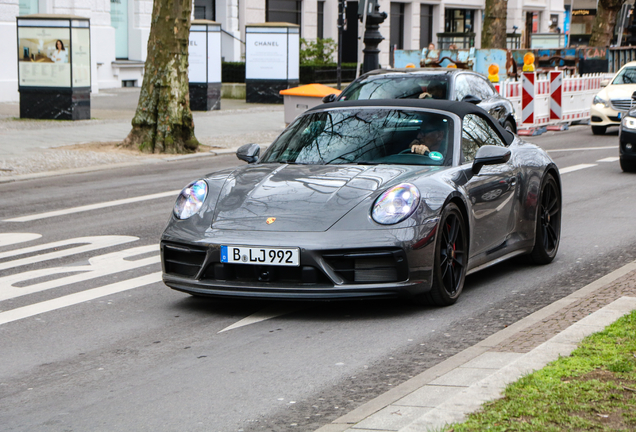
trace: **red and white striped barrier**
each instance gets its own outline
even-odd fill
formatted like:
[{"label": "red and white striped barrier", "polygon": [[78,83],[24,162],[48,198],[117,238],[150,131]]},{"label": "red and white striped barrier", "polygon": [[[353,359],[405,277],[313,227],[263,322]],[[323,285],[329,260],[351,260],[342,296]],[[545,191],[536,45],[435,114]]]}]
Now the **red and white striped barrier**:
[{"label": "red and white striped barrier", "polygon": [[[612,74],[593,74],[581,76],[564,76],[562,72],[554,71],[547,76],[538,76],[534,73],[523,73],[521,81],[507,80],[499,83],[499,91],[501,95],[511,101],[515,107],[515,116],[520,128],[537,126],[588,119],[590,115],[590,108],[593,98],[601,89],[600,82],[604,79],[611,78]],[[557,78],[554,72],[558,72],[561,78]],[[562,112],[558,113],[559,106]],[[559,92],[561,97],[558,101]],[[558,86],[561,90],[557,91]]]},{"label": "red and white striped barrier", "polygon": [[549,102],[550,116],[549,115],[550,120],[556,120],[558,121],[562,119],[562,113],[563,73],[559,71],[552,71],[549,73],[550,93],[550,98]]},{"label": "red and white striped barrier", "polygon": [[522,75],[522,94],[521,98],[522,102],[522,124],[527,125],[525,124],[534,125],[534,108],[535,86],[536,73],[532,73],[524,72]]}]

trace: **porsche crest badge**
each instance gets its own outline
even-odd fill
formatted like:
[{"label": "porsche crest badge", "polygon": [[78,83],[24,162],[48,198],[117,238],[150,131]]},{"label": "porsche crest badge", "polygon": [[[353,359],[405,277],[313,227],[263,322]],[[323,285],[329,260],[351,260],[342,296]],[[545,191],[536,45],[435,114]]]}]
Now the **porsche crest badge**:
[{"label": "porsche crest badge", "polygon": [[268,225],[274,223],[276,219],[275,217],[270,217],[268,218],[267,218],[266,222]]}]

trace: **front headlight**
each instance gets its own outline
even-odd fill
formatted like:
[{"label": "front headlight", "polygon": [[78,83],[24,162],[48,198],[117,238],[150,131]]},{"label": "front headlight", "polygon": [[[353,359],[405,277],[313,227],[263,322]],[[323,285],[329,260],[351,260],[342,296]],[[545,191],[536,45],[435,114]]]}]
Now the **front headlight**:
[{"label": "front headlight", "polygon": [[208,188],[207,183],[203,180],[198,180],[191,183],[183,189],[176,201],[173,211],[174,215],[179,219],[183,220],[187,219],[195,214],[200,210],[207,195]]},{"label": "front headlight", "polygon": [[627,116],[623,118],[622,123],[623,128],[627,129],[636,130],[636,118],[628,116]]},{"label": "front headlight", "polygon": [[375,222],[385,225],[389,225],[398,223],[409,217],[416,209],[419,203],[420,197],[420,192],[414,185],[406,183],[402,183],[386,191],[376,199],[372,211],[372,217]]},{"label": "front headlight", "polygon": [[593,100],[593,104],[595,105],[600,104],[607,108],[609,107],[609,102],[598,95],[596,95]]}]

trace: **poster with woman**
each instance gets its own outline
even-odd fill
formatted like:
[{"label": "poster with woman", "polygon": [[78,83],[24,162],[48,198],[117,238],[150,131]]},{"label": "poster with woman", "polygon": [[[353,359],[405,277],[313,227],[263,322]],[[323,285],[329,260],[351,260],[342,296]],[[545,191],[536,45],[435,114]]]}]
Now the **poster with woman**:
[{"label": "poster with woman", "polygon": [[18,27],[18,47],[20,82],[20,86],[61,87],[71,87],[71,75],[70,32],[69,28],[25,27]]}]

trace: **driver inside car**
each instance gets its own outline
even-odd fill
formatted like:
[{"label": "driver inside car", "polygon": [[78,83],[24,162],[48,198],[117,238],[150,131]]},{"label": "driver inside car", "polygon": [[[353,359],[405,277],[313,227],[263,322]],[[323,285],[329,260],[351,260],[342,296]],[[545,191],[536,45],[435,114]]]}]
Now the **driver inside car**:
[{"label": "driver inside car", "polygon": [[422,155],[432,152],[438,152],[445,156],[446,140],[447,137],[448,123],[438,118],[434,118],[423,122],[418,132],[416,137],[409,145],[411,152]]}]

